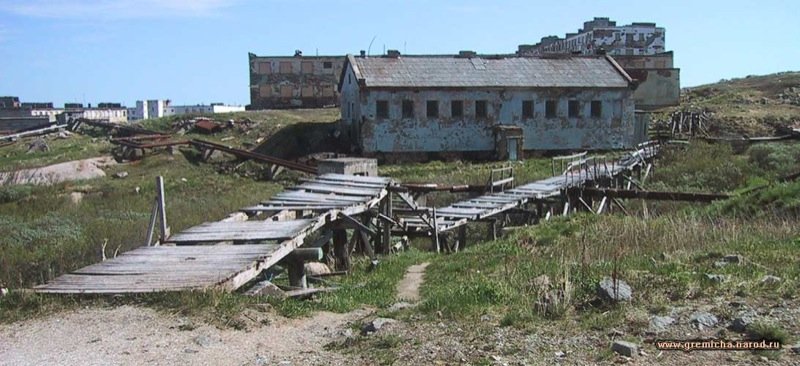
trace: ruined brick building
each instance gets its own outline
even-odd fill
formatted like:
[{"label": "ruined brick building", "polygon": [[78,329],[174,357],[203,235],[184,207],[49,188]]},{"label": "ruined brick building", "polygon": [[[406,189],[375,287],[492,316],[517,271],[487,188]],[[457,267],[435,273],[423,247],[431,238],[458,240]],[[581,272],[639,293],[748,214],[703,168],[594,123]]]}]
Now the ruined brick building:
[{"label": "ruined brick building", "polygon": [[294,56],[259,56],[249,53],[250,83],[250,109],[305,108],[317,108],[327,106],[335,106],[339,104],[339,95],[336,86],[344,61],[344,56],[303,56],[301,52],[297,51]]},{"label": "ruined brick building", "polygon": [[448,57],[401,57],[398,51],[391,51],[384,57],[347,56],[339,84],[343,130],[349,134],[361,152],[367,154],[460,152],[513,160],[527,150],[621,149],[633,146],[645,139],[645,128],[637,123],[634,114],[633,79],[609,56],[496,57],[480,57],[470,52]]},{"label": "ruined brick building", "polygon": [[576,33],[567,33],[564,38],[553,36],[543,37],[539,43],[532,45],[520,45],[516,54],[523,56],[538,56],[550,54],[579,54],[583,55],[600,54],[611,54],[639,84],[634,95],[637,109],[647,110],[678,104],[680,91],[680,70],[673,65],[673,52],[665,52],[665,29],[654,24],[641,22],[619,26],[608,18],[595,18],[591,21],[587,21]]}]

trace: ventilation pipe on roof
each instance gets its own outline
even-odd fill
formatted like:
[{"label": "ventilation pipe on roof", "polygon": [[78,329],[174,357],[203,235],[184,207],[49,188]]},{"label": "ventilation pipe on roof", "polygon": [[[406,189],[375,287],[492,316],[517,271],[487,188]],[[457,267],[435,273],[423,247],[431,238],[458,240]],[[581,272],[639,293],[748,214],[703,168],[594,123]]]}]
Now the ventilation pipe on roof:
[{"label": "ventilation pipe on roof", "polygon": [[459,51],[458,57],[461,58],[472,58],[477,56],[475,55],[477,55],[475,51],[465,50],[461,50],[463,51]]},{"label": "ventilation pipe on roof", "polygon": [[366,51],[364,50],[360,50],[360,56],[361,58],[365,58],[366,56]]},{"label": "ventilation pipe on roof", "polygon": [[387,52],[386,57],[391,58],[395,58],[395,59],[400,57],[400,53],[398,50],[394,50],[390,49],[391,50],[387,50]]}]

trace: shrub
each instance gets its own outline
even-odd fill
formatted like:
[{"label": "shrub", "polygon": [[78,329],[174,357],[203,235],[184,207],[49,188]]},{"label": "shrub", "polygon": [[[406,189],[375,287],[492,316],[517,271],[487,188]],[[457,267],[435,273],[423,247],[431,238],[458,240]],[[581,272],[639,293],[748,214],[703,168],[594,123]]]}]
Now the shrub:
[{"label": "shrub", "polygon": [[778,144],[758,144],[749,148],[747,152],[748,160],[751,164],[758,167],[768,173],[775,173],[779,175],[784,175],[795,172],[798,167],[797,163],[800,158],[800,147],[796,145]]}]

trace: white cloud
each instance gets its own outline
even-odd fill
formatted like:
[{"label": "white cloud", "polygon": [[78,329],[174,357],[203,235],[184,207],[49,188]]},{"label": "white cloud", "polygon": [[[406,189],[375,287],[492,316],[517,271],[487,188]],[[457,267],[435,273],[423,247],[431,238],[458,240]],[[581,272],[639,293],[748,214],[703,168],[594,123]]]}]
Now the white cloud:
[{"label": "white cloud", "polygon": [[109,19],[156,18],[167,17],[201,17],[213,15],[224,9],[232,6],[237,0],[26,0],[0,4],[0,11],[25,16],[32,17],[66,19],[79,19],[91,21],[98,21]]}]

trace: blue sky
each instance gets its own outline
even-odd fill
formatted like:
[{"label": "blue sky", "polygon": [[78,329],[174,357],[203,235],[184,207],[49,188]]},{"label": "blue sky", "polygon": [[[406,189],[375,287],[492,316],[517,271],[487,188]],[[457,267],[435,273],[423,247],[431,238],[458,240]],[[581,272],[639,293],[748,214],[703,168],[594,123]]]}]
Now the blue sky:
[{"label": "blue sky", "polygon": [[507,53],[515,51],[518,44],[537,42],[542,36],[573,32],[595,16],[608,16],[620,24],[638,21],[654,22],[666,28],[666,48],[675,52],[675,65],[681,68],[682,86],[692,86],[735,77],[800,69],[800,0],[656,1],[600,1],[554,0],[485,1],[279,0],[0,0],[0,95],[18,95],[23,101],[84,102],[121,102],[130,106],[138,99],[170,98],[177,104],[222,102],[246,105],[249,101],[247,52],[263,55],[291,55],[296,48],[308,55],[357,53],[375,39],[370,52],[378,55],[385,48],[414,53],[452,53],[466,49],[484,53]]}]

